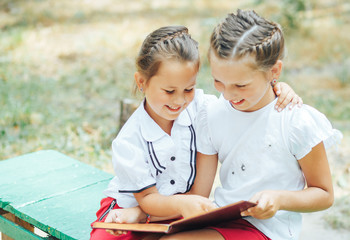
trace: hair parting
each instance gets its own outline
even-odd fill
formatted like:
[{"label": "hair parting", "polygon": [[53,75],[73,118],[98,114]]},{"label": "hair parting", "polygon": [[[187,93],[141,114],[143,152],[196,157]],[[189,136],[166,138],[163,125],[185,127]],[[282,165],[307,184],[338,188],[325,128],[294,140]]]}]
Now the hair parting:
[{"label": "hair parting", "polygon": [[[139,52],[136,62],[137,71],[143,75],[147,81],[157,73],[162,62],[166,60],[186,61],[193,62],[195,67],[199,68],[200,60],[197,42],[191,38],[187,28],[183,26],[166,26],[158,29],[149,34],[144,41]],[[137,90],[137,86],[135,86],[135,91]]]},{"label": "hair parting", "polygon": [[246,56],[251,56],[255,57],[257,69],[266,70],[273,66],[277,61],[283,59],[284,55],[284,36],[281,28],[278,24],[265,19],[261,17],[254,11],[249,11],[237,10],[236,14],[232,13],[227,16],[222,23],[218,24],[216,28],[212,32],[208,56],[210,57],[210,53],[214,53],[218,58],[227,59],[239,59]]}]

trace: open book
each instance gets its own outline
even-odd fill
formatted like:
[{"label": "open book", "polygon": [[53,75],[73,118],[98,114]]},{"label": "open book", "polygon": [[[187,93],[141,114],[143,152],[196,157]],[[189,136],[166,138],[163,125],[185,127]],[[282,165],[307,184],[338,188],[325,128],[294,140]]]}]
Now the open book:
[{"label": "open book", "polygon": [[146,232],[153,232],[164,233],[168,234],[183,231],[202,228],[208,226],[212,226],[219,223],[240,218],[241,218],[240,213],[245,210],[256,205],[257,204],[247,201],[240,201],[223,207],[217,208],[206,213],[199,215],[175,221],[168,224],[158,223],[148,223],[150,224],[141,223],[123,224],[115,223],[95,222],[93,225],[94,228],[99,228],[121,230],[131,231]]}]

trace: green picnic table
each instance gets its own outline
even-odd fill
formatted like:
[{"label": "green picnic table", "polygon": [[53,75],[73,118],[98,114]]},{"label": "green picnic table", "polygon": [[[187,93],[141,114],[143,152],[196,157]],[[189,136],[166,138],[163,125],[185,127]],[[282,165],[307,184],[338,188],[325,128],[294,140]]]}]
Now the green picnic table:
[{"label": "green picnic table", "polygon": [[50,235],[44,239],[89,239],[91,230],[90,223],[96,219],[95,214],[99,207],[99,203],[103,196],[102,192],[107,186],[113,176],[110,174],[76,160],[54,150],[44,150],[1,161],[0,162],[0,232],[6,235],[3,239],[7,236],[16,239],[43,239],[32,232],[34,226]]}]

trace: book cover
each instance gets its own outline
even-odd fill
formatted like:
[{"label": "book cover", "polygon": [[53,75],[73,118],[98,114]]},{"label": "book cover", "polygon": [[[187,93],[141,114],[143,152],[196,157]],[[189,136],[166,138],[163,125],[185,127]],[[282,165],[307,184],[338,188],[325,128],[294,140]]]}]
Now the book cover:
[{"label": "book cover", "polygon": [[168,224],[158,223],[148,223],[150,224],[141,223],[123,224],[115,223],[95,222],[93,225],[94,228],[99,228],[119,230],[133,231],[146,232],[153,232],[164,233],[168,234],[183,231],[197,229],[218,224],[225,221],[233,220],[241,218],[240,213],[245,210],[256,205],[257,204],[247,201],[241,201],[222,207],[215,209],[203,214],[187,218],[178,220]]}]

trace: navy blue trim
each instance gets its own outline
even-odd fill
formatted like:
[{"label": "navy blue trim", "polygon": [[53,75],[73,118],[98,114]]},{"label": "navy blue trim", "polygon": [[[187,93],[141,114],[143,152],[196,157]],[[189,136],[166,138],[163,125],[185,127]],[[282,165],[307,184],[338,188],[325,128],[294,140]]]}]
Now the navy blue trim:
[{"label": "navy blue trim", "polygon": [[98,221],[102,221],[105,216],[113,209],[116,204],[116,200],[114,199],[111,203],[109,207],[103,214],[99,219]]},{"label": "navy blue trim", "polygon": [[149,185],[141,189],[137,190],[119,190],[119,193],[138,193],[143,191],[147,189],[156,185],[156,183]]},{"label": "navy blue trim", "polygon": [[153,147],[153,144],[154,143],[150,142],[153,154],[160,168],[164,169],[163,170],[167,169],[165,167],[161,165],[156,155]]},{"label": "navy blue trim", "polygon": [[[149,155],[152,163],[154,167],[156,170],[156,175],[159,175],[157,174],[162,173],[162,170],[159,168],[161,168],[165,170],[166,168],[160,164],[160,163],[156,155],[153,147],[153,143],[148,141],[147,142]],[[156,165],[157,162],[158,168]],[[155,162],[156,159],[156,164]],[[155,157],[155,161],[154,159]]]},{"label": "navy blue trim", "polygon": [[162,173],[162,171],[158,169],[155,165],[152,155],[150,148],[150,146],[151,142],[147,142],[149,155],[152,163],[154,167],[156,170],[156,175],[158,175],[158,173]]},{"label": "navy blue trim", "polygon": [[[197,152],[196,141],[196,136],[195,131],[192,125],[190,125],[189,128],[191,133],[190,150],[190,165],[191,171],[190,176],[187,182],[187,188],[186,192],[188,192],[191,188],[194,182],[194,181],[196,174],[196,156]],[[194,146],[194,150],[193,148]]]}]

